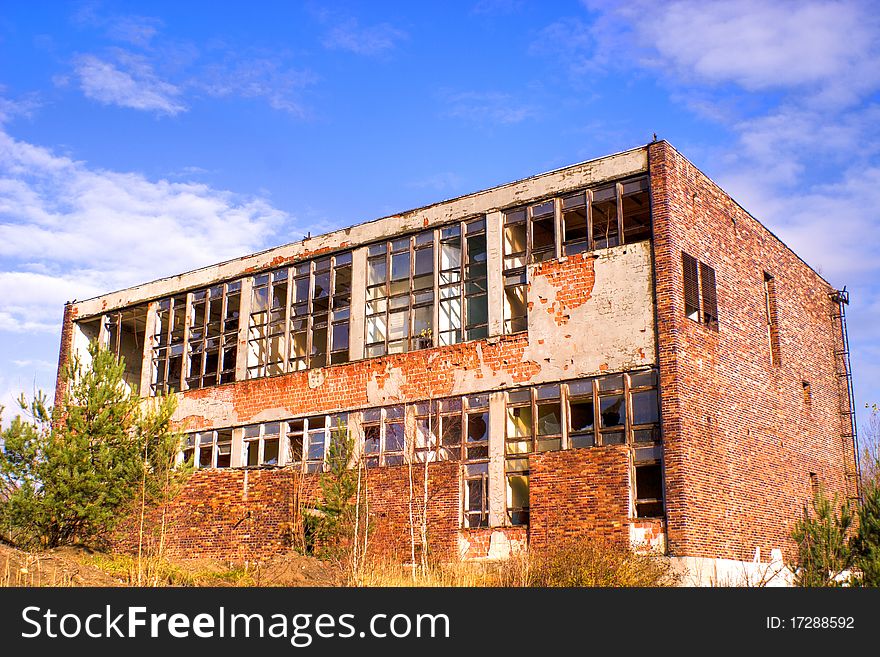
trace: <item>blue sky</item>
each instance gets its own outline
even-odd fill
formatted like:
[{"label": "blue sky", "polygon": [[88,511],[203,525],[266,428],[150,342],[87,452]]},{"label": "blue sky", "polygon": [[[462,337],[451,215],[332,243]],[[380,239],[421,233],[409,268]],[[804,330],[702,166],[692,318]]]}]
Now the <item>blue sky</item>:
[{"label": "blue sky", "polygon": [[880,402],[880,238],[880,21],[868,2],[575,2],[488,0],[437,3],[197,2],[76,2],[44,4],[6,0],[0,8],[0,403],[11,409],[18,392],[53,387],[63,304],[320,233],[646,143],[655,132],[678,148],[835,285],[851,290],[850,328],[858,403]]}]

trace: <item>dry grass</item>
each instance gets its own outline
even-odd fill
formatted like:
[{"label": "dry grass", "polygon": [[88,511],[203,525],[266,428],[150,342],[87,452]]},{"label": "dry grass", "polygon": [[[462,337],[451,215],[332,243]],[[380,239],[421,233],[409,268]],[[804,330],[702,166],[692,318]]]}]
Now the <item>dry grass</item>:
[{"label": "dry grass", "polygon": [[365,565],[360,575],[356,580],[347,582],[347,585],[365,587],[476,587],[497,586],[498,579],[494,565],[489,563],[459,562],[430,564],[427,569],[390,560],[373,559]]}]

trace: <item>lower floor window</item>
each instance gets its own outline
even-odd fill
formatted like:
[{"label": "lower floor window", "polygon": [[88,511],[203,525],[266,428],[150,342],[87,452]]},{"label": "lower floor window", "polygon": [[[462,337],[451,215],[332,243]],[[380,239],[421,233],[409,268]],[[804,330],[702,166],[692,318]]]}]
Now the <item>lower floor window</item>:
[{"label": "lower floor window", "polygon": [[231,466],[232,441],[232,429],[219,429],[221,430],[206,431],[191,433],[185,436],[183,455],[184,462],[191,462],[196,469],[219,468],[227,468]]},{"label": "lower floor window", "polygon": [[463,465],[464,493],[464,526],[469,528],[480,527],[487,527],[489,523],[488,498],[488,489],[489,475],[487,462],[471,463]]}]

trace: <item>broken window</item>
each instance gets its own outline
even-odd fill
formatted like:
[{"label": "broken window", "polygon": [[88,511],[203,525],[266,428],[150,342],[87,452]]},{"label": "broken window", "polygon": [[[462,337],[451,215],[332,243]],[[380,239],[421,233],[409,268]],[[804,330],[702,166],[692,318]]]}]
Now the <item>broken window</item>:
[{"label": "broken window", "polygon": [[182,458],[184,462],[191,462],[196,469],[221,468],[227,468],[231,466],[232,439],[232,429],[224,429],[191,433],[185,436]]},{"label": "broken window", "polygon": [[592,195],[591,212],[593,249],[601,249],[619,245],[617,193],[615,184],[593,190]]},{"label": "broken window", "polygon": [[715,270],[711,267],[682,252],[683,285],[684,289],[685,315],[694,321],[704,324],[713,329],[718,330],[718,312]]},{"label": "broken window", "polygon": [[626,423],[626,408],[624,388],[624,375],[611,375],[603,377],[598,380],[598,396],[600,444],[605,445],[626,443],[625,427]]},{"label": "broken window", "polygon": [[235,377],[241,286],[240,280],[193,292],[190,313],[190,323],[187,344],[188,363],[186,381],[188,389],[199,388],[234,381]]},{"label": "broken window", "polygon": [[535,391],[536,403],[536,431],[535,452],[562,450],[562,422],[560,388],[558,384],[537,387]]},{"label": "broken window", "polygon": [[300,470],[311,473],[323,471],[326,454],[331,441],[337,439],[338,434],[347,435],[347,413],[293,419],[281,424],[285,434],[283,441],[285,456],[284,465],[289,464]]},{"label": "broken window", "polygon": [[766,329],[770,354],[771,365],[779,365],[781,362],[781,357],[777,314],[776,287],[774,277],[766,272],[764,272],[764,298]]},{"label": "broken window", "polygon": [[123,380],[130,389],[138,391],[140,387],[144,353],[144,345],[146,329],[147,306],[139,306],[134,308],[130,308],[108,314],[103,317],[105,342],[105,346],[116,357],[117,361],[124,363]]},{"label": "broken window", "polygon": [[[445,345],[487,337],[488,310],[485,219],[478,219],[371,246],[368,251],[366,315],[366,357],[430,348],[436,344]],[[435,328],[435,303],[438,320]],[[435,287],[439,294],[439,300],[435,296]]]},{"label": "broken window", "polygon": [[465,491],[463,513],[466,527],[486,527],[489,523],[489,504],[488,500],[489,472],[489,421],[488,394],[468,396],[462,400],[462,418],[458,423],[460,434],[458,441],[463,444],[463,482]]},{"label": "broken window", "polygon": [[414,448],[414,460],[421,463],[435,461],[438,457],[439,438],[438,429],[437,402],[431,401],[429,402],[421,402],[416,404],[416,418]]},{"label": "broken window", "polygon": [[587,209],[589,205],[586,192],[579,193],[563,197],[562,201],[563,247],[564,255],[570,255],[589,250]]},{"label": "broken window", "polygon": [[364,434],[364,442],[363,451],[366,467],[370,468],[386,465],[391,466],[405,463],[406,442],[405,406],[400,405],[377,409],[368,409],[363,412],[362,426]]},{"label": "broken window", "polygon": [[186,294],[160,300],[157,305],[157,311],[154,332],[152,360],[152,378],[151,391],[154,395],[171,393],[179,391],[183,385],[182,378],[186,328]]},{"label": "broken window", "polygon": [[347,252],[305,262],[254,277],[250,320],[248,362],[248,378],[273,375],[345,362],[349,361],[349,329],[352,273],[351,253]]},{"label": "broken window", "polygon": [[489,523],[488,484],[489,478],[488,461],[477,463],[467,463],[463,465],[463,483],[464,487],[463,504],[464,525],[469,528],[478,527],[487,527]]},{"label": "broken window", "polygon": [[531,393],[529,389],[509,391],[508,398],[505,444],[505,464],[508,520],[514,525],[528,524],[529,503],[528,490],[529,465],[528,456],[533,450],[533,418]]},{"label": "broken window", "polygon": [[252,467],[256,466],[279,465],[281,434],[281,422],[272,422],[263,424],[247,426],[243,430],[242,465]]},{"label": "broken window", "polygon": [[595,445],[595,410],[593,386],[592,380],[570,382],[568,388],[570,446],[574,448],[591,447]]},{"label": "broken window", "polygon": [[648,178],[640,178],[632,181],[622,183],[621,190],[621,205],[624,242],[628,243],[651,238],[651,217]]},{"label": "broken window", "polygon": [[634,468],[635,472],[635,496],[636,517],[660,517],[664,516],[663,503],[663,490],[661,464],[657,463],[637,463]]},{"label": "broken window", "polygon": [[248,378],[276,375],[285,372],[285,336],[288,289],[288,269],[284,269],[258,275],[253,278],[248,341]]}]

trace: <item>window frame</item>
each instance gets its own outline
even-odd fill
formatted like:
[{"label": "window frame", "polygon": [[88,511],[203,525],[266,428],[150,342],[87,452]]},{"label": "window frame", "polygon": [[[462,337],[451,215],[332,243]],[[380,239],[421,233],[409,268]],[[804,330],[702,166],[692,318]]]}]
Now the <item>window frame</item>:
[{"label": "window frame", "polygon": [[[258,273],[251,277],[252,285],[247,327],[246,379],[267,377],[350,362],[350,339],[352,264],[352,251],[336,253],[295,263],[289,266]],[[284,280],[286,299],[282,310],[272,308],[273,287]],[[330,279],[327,294],[319,296],[316,290],[318,279],[326,275]],[[342,331],[345,326],[346,346],[334,349],[334,338],[337,330]],[[338,291],[339,277],[344,270],[348,273],[348,292]],[[270,341],[274,338],[279,341],[280,348],[277,360],[271,360]],[[260,309],[256,302],[258,290],[266,288],[266,309]],[[301,301],[296,294],[300,282],[305,282],[308,297]],[[297,353],[297,338],[304,333],[306,337],[303,356]],[[316,308],[316,302],[327,298],[326,308]],[[255,316],[266,313],[265,321],[256,324]],[[254,345],[264,342],[267,347],[261,351]],[[284,317],[271,318],[273,313],[283,312]],[[323,330],[324,334],[320,341],[315,338]]]},{"label": "window frame", "polygon": [[[192,453],[192,467],[199,470],[208,469],[227,469],[233,467],[232,456],[234,437],[234,430],[230,428],[222,428],[188,432],[184,435],[184,446],[179,455],[178,460],[182,463],[188,463],[187,451]],[[206,446],[210,446],[211,453],[210,458],[210,465],[201,465],[202,452]],[[229,465],[217,465],[220,456],[229,456]],[[201,436],[210,434],[210,442],[201,443]],[[222,454],[220,447],[228,447],[228,454]],[[222,434],[225,440],[220,440]]]},{"label": "window frame", "polygon": [[719,328],[718,299],[717,292],[717,274],[716,269],[682,250],[682,282],[685,317],[690,320],[717,332]]},{"label": "window frame", "polygon": [[[366,272],[366,294],[364,312],[364,357],[371,358],[454,344],[488,337],[488,253],[486,216],[470,216],[457,222],[373,244],[367,247]],[[457,299],[459,312],[458,325],[445,328],[442,333],[453,337],[454,341],[442,338],[440,315],[444,305],[451,307]],[[418,253],[431,250],[431,285],[416,287],[416,281],[429,275],[417,271]],[[457,266],[443,268],[442,256],[444,245],[457,243],[459,252]],[[405,337],[391,339],[391,319],[394,314],[405,314]],[[404,254],[408,257],[408,274],[406,278],[394,278],[394,259]],[[483,262],[472,258],[470,246],[472,239],[483,241]],[[484,322],[474,322],[472,308],[481,297]],[[417,316],[424,313],[424,309],[430,309],[427,314],[429,326],[417,333]],[[371,272],[375,266],[385,272],[382,279],[371,282]],[[408,284],[405,290],[395,291],[395,285],[403,281]],[[482,276],[471,275],[483,268]],[[371,330],[374,338],[381,332],[381,339],[371,339]]]}]

